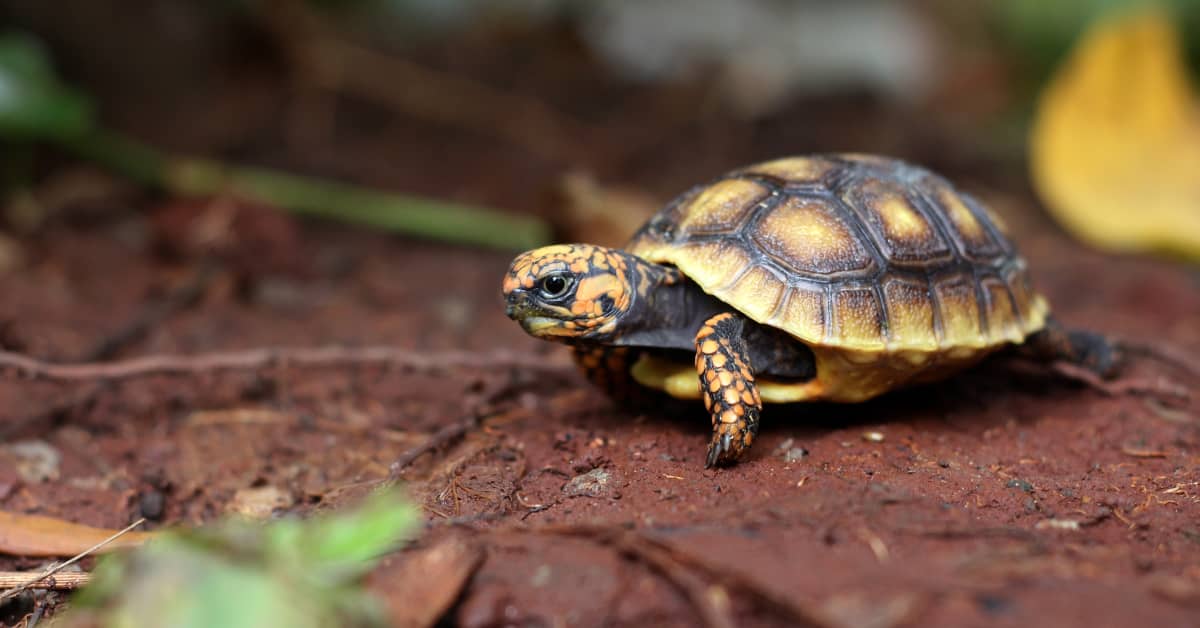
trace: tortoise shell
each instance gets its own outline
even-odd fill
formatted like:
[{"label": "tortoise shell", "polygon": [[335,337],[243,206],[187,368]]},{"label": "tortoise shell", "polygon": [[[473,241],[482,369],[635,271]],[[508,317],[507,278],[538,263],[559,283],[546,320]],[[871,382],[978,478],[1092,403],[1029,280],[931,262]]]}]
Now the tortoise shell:
[{"label": "tortoise shell", "polygon": [[900,161],[863,155],[830,155],[781,159],[739,169],[705,185],[694,187],[667,205],[637,232],[626,250],[651,262],[674,265],[702,288],[755,321],[785,331],[828,356],[832,350],[853,362],[868,362],[885,354],[905,355],[915,364],[943,354],[964,359],[1022,339],[1044,326],[1048,310],[1045,300],[1032,290],[1025,263],[1006,236],[1001,222],[986,208],[936,174]]}]

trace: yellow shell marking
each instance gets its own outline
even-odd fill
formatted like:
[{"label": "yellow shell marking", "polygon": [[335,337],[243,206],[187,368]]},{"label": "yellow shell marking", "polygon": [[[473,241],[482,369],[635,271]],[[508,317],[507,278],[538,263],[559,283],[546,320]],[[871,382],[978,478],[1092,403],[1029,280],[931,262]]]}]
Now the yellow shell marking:
[{"label": "yellow shell marking", "polygon": [[796,265],[805,268],[841,269],[861,266],[865,253],[848,226],[832,216],[816,200],[791,198],[764,217],[755,232],[759,243],[766,249],[786,257]]},{"label": "yellow shell marking", "polygon": [[900,281],[889,281],[884,287],[884,296],[889,306],[889,340],[891,344],[934,352],[939,345],[935,332],[933,305],[925,285]]},{"label": "yellow shell marking", "polygon": [[785,289],[785,284],[768,271],[761,267],[753,267],[743,274],[736,284],[725,291],[726,299],[743,305],[743,310],[753,318],[762,320],[770,316],[777,307]]},{"label": "yellow shell marking", "polygon": [[727,179],[713,184],[703,191],[691,203],[690,208],[703,208],[703,211],[688,211],[685,219],[679,223],[679,228],[685,232],[707,232],[727,230],[735,226],[748,209],[769,193],[765,187],[754,182],[741,179]]},{"label": "yellow shell marking", "polygon": [[889,236],[898,239],[911,241],[934,237],[928,224],[904,198],[890,195],[879,200],[880,215]]},{"label": "yellow shell marking", "polygon": [[809,158],[784,158],[755,165],[746,170],[751,173],[775,177],[786,181],[798,183],[805,182],[815,182],[828,173],[832,166],[828,161]]},{"label": "yellow shell marking", "polygon": [[938,200],[945,208],[949,217],[957,230],[961,234],[969,241],[976,242],[984,240],[986,236],[980,223],[957,195],[943,190],[938,196]]}]

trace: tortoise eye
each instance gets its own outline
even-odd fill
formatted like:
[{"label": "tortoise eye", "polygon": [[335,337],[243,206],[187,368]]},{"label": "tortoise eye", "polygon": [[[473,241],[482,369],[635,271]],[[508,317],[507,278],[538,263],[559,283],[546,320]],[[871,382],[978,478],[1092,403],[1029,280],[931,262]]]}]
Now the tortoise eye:
[{"label": "tortoise eye", "polygon": [[564,296],[572,284],[572,280],[569,276],[560,274],[552,274],[540,280],[539,288],[543,295],[548,298],[558,298]]}]

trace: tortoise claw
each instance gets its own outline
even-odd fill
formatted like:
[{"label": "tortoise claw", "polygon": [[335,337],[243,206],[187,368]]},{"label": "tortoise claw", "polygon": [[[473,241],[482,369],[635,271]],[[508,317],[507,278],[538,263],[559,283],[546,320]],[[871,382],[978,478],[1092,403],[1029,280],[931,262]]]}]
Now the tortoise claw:
[{"label": "tortoise claw", "polygon": [[708,450],[705,468],[738,462],[749,449],[751,443],[756,435],[758,426],[758,411],[753,409],[748,412],[749,420],[744,428],[736,431],[736,433],[726,433],[714,432]]},{"label": "tortoise claw", "polygon": [[707,455],[705,468],[711,468],[721,463],[727,463],[737,459],[739,452],[733,452],[733,440],[731,435],[727,434],[713,434],[714,437],[709,446]]}]

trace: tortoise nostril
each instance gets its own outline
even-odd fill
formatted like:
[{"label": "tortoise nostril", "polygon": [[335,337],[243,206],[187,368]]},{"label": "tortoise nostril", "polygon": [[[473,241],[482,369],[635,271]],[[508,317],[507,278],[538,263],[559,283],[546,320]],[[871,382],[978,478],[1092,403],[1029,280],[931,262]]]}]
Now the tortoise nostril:
[{"label": "tortoise nostril", "polygon": [[518,311],[518,306],[523,302],[523,295],[517,290],[506,295],[506,315],[510,318],[514,318]]}]

